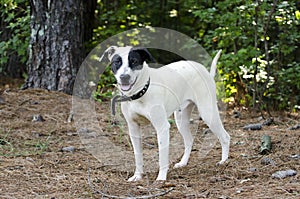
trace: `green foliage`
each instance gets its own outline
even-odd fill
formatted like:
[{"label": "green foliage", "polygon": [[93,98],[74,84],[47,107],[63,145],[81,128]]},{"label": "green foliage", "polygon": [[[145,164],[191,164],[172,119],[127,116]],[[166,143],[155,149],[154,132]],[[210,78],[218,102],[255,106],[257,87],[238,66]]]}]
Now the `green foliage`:
[{"label": "green foliage", "polygon": [[30,27],[30,10],[28,1],[24,0],[2,0],[1,7],[1,15],[0,13],[2,23],[1,26],[1,38],[5,37],[3,34],[9,35],[10,37],[0,42],[0,73],[2,68],[3,64],[6,64],[11,54],[16,52],[20,59],[23,64],[27,61],[27,48],[29,43]]},{"label": "green foliage", "polygon": [[93,92],[93,96],[97,101],[101,102],[104,100],[110,99],[112,97],[114,89],[114,85],[115,79],[112,72],[110,67],[107,66],[104,72],[100,75],[99,82],[98,82],[96,90]]},{"label": "green foliage", "polygon": [[265,0],[263,1],[252,1],[224,0],[219,2],[210,1],[196,7],[193,12],[195,17],[199,18],[204,28],[198,31],[199,41],[207,50],[211,50],[222,47],[223,51],[220,61],[220,71],[226,86],[227,101],[233,100],[239,104],[249,105],[248,103],[265,108],[271,107],[276,109],[291,108],[300,103],[299,98],[293,96],[299,96],[299,75],[297,72],[300,68],[299,59],[296,54],[299,53],[299,25],[300,13],[296,6],[296,1],[278,1],[277,5],[274,1]]},{"label": "green foliage", "polygon": [[[160,1],[143,1],[133,0],[129,1],[125,0],[105,0],[101,1],[98,1],[98,8],[96,12],[98,28],[94,29],[93,46],[104,40],[121,32],[135,28],[141,28],[150,26],[155,27],[161,27],[173,29],[188,34],[192,34],[191,29],[193,29],[193,23],[195,23],[194,17],[191,11],[191,6],[192,8],[196,1],[186,0],[170,1],[166,2]],[[195,35],[196,31],[194,31]]]},{"label": "green foliage", "polygon": [[[243,1],[237,0],[206,1],[184,0],[165,1],[111,0],[99,0],[95,14],[97,28],[94,29],[93,39],[88,43],[88,47],[92,48],[109,37],[130,29],[149,26],[169,28],[183,33],[195,39],[212,55],[217,49],[223,49],[218,68],[225,85],[226,94],[225,99],[229,102],[240,105],[251,106],[266,109],[271,108],[292,110],[300,106],[300,78],[299,74],[300,68],[300,33],[300,18],[299,3],[295,0],[288,1],[280,0]],[[2,64],[7,63],[11,53],[17,53],[24,64],[27,59],[27,50],[30,33],[30,12],[28,0],[3,0],[1,6],[1,38],[6,34],[10,34],[10,38],[0,41],[0,73]],[[94,97],[100,101],[111,97],[114,87],[115,80],[108,66],[106,71],[101,76]]]}]

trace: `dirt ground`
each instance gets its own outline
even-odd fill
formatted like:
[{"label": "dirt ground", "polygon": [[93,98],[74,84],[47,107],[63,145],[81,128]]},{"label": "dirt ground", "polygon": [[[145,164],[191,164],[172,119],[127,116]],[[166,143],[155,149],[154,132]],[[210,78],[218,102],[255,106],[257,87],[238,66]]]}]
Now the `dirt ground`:
[{"label": "dirt ground", "polygon": [[[68,121],[72,104],[72,97],[62,93],[43,90],[19,90],[15,88],[19,81],[11,85],[1,82],[0,93],[0,198],[156,198],[275,198],[300,198],[300,130],[287,130],[287,128],[299,123],[299,113],[272,113],[274,121],[270,126],[263,126],[262,130],[252,131],[245,131],[242,127],[250,123],[263,122],[258,120],[260,113],[254,113],[242,108],[237,109],[241,115],[237,118],[233,117],[233,110],[227,110],[224,124],[231,136],[230,159],[226,165],[216,166],[221,157],[221,148],[218,142],[205,157],[198,159],[197,146],[193,149],[189,164],[185,168],[173,169],[173,162],[171,163],[167,182],[154,182],[157,174],[157,168],[147,169],[143,181],[132,183],[125,181],[132,175],[134,170],[118,169],[114,164],[122,165],[127,160],[126,156],[115,158],[114,163],[110,164],[105,161],[101,162],[101,157],[96,158],[87,149],[74,125],[74,121]],[[96,103],[96,108],[101,128],[109,139],[114,141],[130,154],[133,154],[125,132],[122,136],[122,142],[120,142],[119,127],[112,126],[108,103]],[[262,135],[271,135],[272,149],[270,153],[265,155],[259,154]],[[293,169],[299,174],[281,179],[271,178],[275,171]],[[149,140],[143,146],[149,150],[156,150],[155,141]],[[172,126],[172,133],[177,132]],[[271,161],[264,161],[266,157]]]}]

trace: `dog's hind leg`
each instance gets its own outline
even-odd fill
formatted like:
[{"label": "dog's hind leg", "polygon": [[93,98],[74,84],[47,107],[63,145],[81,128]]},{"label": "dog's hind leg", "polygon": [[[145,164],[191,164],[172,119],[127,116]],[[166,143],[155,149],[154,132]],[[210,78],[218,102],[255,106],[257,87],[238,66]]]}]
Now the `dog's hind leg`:
[{"label": "dog's hind leg", "polygon": [[185,149],[184,154],[181,159],[181,161],[175,164],[174,167],[174,168],[178,168],[186,166],[188,162],[191,152],[193,144],[193,137],[190,130],[190,119],[191,113],[193,109],[195,106],[192,102],[188,102],[190,103],[184,107],[179,111],[177,111],[174,113],[176,124],[181,135],[183,137]]},{"label": "dog's hind leg", "polygon": [[157,132],[158,145],[159,151],[159,172],[157,177],[156,180],[166,180],[169,167],[169,139],[170,139],[169,135],[169,131],[170,125],[167,118],[167,115],[163,106],[159,105],[154,105],[154,106],[150,108],[150,115],[149,113],[150,118],[149,119]]},{"label": "dog's hind leg", "polygon": [[220,119],[220,117],[219,117],[215,119],[215,122],[210,125],[210,128],[213,133],[217,136],[221,144],[222,150],[222,158],[220,162],[217,163],[219,164],[223,164],[228,159],[229,153],[230,141],[230,137],[229,135],[224,128],[222,123]]},{"label": "dog's hind leg", "polygon": [[228,159],[229,153],[230,137],[229,135],[224,128],[224,127],[220,118],[219,113],[217,107],[217,105],[214,106],[216,107],[210,108],[198,108],[200,113],[203,120],[208,126],[213,133],[217,136],[221,144],[222,150],[222,158],[220,162],[217,164],[222,164]]}]

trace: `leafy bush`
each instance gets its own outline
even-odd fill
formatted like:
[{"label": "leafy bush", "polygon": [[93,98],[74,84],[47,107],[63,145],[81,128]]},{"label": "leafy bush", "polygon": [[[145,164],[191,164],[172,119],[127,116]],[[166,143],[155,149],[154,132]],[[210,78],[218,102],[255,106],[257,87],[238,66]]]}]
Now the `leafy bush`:
[{"label": "leafy bush", "polygon": [[222,48],[224,52],[221,57],[220,62],[221,71],[226,85],[227,101],[233,101],[238,104],[246,105],[247,106],[252,104],[255,107],[281,109],[292,108],[300,104],[299,97],[299,75],[297,72],[300,68],[299,59],[297,56],[300,38],[299,31],[299,25],[300,13],[296,6],[296,1],[252,1],[225,0],[216,2],[210,1],[210,3],[202,5],[194,9],[193,14],[201,20],[203,27],[210,27],[209,31],[199,30],[199,42],[204,44],[205,49],[209,49]]},{"label": "leafy bush", "polygon": [[27,53],[27,48],[29,43],[30,29],[30,10],[28,1],[24,0],[3,0],[1,4],[1,30],[0,32],[2,40],[0,43],[0,73],[3,69],[3,65],[7,63],[9,58],[12,54],[16,53],[20,59],[21,63],[26,63],[28,54]]},{"label": "leafy bush", "polygon": [[93,94],[94,99],[100,102],[104,101],[111,98],[113,94],[114,88],[115,79],[112,73],[111,68],[112,67],[106,67],[104,72],[100,76],[98,84],[97,82],[97,87]]}]

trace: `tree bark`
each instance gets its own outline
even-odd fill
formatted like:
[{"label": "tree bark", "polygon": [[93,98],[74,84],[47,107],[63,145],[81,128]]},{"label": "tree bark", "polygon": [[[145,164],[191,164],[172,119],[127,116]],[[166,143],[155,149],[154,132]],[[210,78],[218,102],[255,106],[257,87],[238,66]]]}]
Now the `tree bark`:
[{"label": "tree bark", "polygon": [[[85,56],[84,43],[91,36],[90,31],[84,31],[93,28],[86,26],[91,25],[90,18],[89,23],[85,23],[87,12],[92,13],[95,11],[96,0],[67,0],[63,1],[49,0],[30,0],[31,10],[31,21],[30,25],[31,29],[31,35],[29,47],[28,76],[24,88],[41,88],[60,91],[71,94],[76,75],[77,72]],[[93,16],[93,14],[88,16]]]}]

